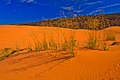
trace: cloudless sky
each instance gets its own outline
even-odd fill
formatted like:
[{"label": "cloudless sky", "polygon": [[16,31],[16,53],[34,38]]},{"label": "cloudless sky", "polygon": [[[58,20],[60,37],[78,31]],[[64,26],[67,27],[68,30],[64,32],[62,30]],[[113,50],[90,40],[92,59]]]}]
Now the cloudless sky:
[{"label": "cloudless sky", "polygon": [[13,24],[17,23],[32,22],[39,21],[45,19],[55,18],[64,17],[74,16],[85,15],[92,15],[102,13],[119,13],[120,11],[120,0],[0,0],[0,24]]}]

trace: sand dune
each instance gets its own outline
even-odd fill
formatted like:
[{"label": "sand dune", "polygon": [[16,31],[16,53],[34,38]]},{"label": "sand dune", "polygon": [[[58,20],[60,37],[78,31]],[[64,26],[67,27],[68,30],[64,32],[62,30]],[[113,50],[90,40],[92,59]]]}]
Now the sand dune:
[{"label": "sand dune", "polygon": [[115,33],[117,43],[114,45],[109,45],[109,51],[92,50],[88,49],[84,49],[84,47],[83,47],[85,44],[88,39],[88,34],[92,31],[88,30],[76,30],[60,28],[46,27],[19,26],[15,25],[3,25],[5,26],[0,26],[0,49],[6,48],[8,47],[13,48],[17,47],[24,48],[28,46],[29,44],[33,45],[34,43],[34,39],[37,35],[38,40],[42,40],[45,32],[46,36],[47,34],[47,39],[51,38],[51,34],[53,34],[52,36],[56,41],[61,42],[61,39],[63,39],[63,35],[68,37],[73,31],[75,34],[75,38],[80,48],[80,49],[77,49],[76,52],[75,57],[71,57],[70,55],[63,51],[55,52],[57,51],[53,51],[47,50],[49,51],[34,52],[30,52],[16,53],[1,61],[0,62],[0,80],[120,80],[120,27],[115,27],[115,26],[102,30],[99,31],[100,33],[106,31],[111,31]]}]

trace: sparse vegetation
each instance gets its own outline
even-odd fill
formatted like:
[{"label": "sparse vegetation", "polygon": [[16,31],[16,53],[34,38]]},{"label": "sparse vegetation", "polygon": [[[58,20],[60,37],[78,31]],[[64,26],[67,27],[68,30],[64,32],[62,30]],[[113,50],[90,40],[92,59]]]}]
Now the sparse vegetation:
[{"label": "sparse vegetation", "polygon": [[[108,46],[107,41],[115,41],[116,39],[115,35],[114,33],[109,31],[105,32],[104,40],[101,39],[97,33],[97,30],[103,29],[110,26],[114,24],[110,21],[112,17],[114,21],[115,17],[116,19],[116,14],[114,17],[111,15],[104,15],[100,14],[102,15],[90,16],[82,16],[78,17],[64,18],[57,19],[51,20],[45,20],[40,22],[32,23],[27,23],[27,25],[31,25],[48,26],[69,28],[78,29],[88,29],[93,30],[93,32],[89,34],[88,39],[87,45],[86,43],[87,48],[95,50],[97,50],[101,48],[101,50],[106,51],[110,50],[109,49]],[[56,50],[61,49],[59,50],[67,51],[73,56],[75,56],[75,50],[76,44],[75,35],[76,34],[72,33],[69,35],[69,39],[68,40],[68,36],[63,35],[64,40],[63,38],[63,40],[61,44],[60,41],[60,36],[59,38],[60,35],[58,30],[58,44],[55,39],[54,40],[52,36],[50,40],[45,39],[48,37],[48,34],[45,33],[47,32],[43,32],[43,40],[38,40],[38,34],[36,33],[34,33],[34,45],[35,46],[31,45],[26,48],[28,51],[29,52],[34,51],[51,50]],[[20,52],[22,50],[18,47],[15,47],[17,48],[13,50],[9,48],[6,48],[2,50],[2,54],[0,54],[0,60],[2,60],[7,57],[16,52]],[[118,21],[115,25],[120,25],[118,22],[119,22],[119,19]]]},{"label": "sparse vegetation", "polygon": [[48,44],[47,42],[45,32],[44,34],[44,38],[42,42],[42,43],[43,50],[48,50],[49,49]]},{"label": "sparse vegetation", "polygon": [[68,43],[67,39],[65,35],[63,35],[63,39],[64,37],[63,42],[61,45],[63,47],[61,47],[63,51],[66,51],[68,47]]},{"label": "sparse vegetation", "polygon": [[68,46],[68,41],[66,39],[62,44],[62,50],[65,51],[67,50]]},{"label": "sparse vegetation", "polygon": [[63,35],[64,39],[62,44],[60,45],[63,47],[61,47],[63,51],[67,51],[68,50],[71,55],[74,56],[75,56],[75,44],[76,46],[75,34],[76,33],[72,32],[69,34],[69,38],[67,39],[65,35]]},{"label": "sparse vegetation", "polygon": [[16,52],[18,52],[18,49],[13,50],[10,48],[4,48],[1,53],[0,56],[0,61],[8,57]]},{"label": "sparse vegetation", "polygon": [[74,33],[70,35],[69,44],[70,49],[69,47],[70,51],[70,54],[73,56],[75,56],[75,49],[74,51],[76,42]]},{"label": "sparse vegetation", "polygon": [[109,31],[106,31],[105,34],[105,40],[108,41],[115,41],[116,38],[114,33]]},{"label": "sparse vegetation", "polygon": [[54,39],[50,39],[49,44],[50,51],[51,50],[57,50],[57,44]]},{"label": "sparse vegetation", "polygon": [[[34,50],[37,51],[41,51],[42,49],[42,44],[40,42],[36,42],[35,45]],[[31,48],[30,47],[30,49],[31,49]]]},{"label": "sparse vegetation", "polygon": [[93,31],[94,32],[90,33],[89,34],[87,45],[88,48],[96,50],[96,48],[97,50],[99,45],[98,42],[99,44],[97,34]]},{"label": "sparse vegetation", "polygon": [[102,44],[102,50],[104,51],[108,51],[109,50],[107,42],[103,41]]},{"label": "sparse vegetation", "polygon": [[[100,14],[102,15],[90,16],[81,16],[68,18],[64,18],[49,20],[45,20],[37,22],[30,23],[26,23],[23,25],[27,25],[40,26],[47,26],[58,27],[65,28],[80,29],[96,29],[98,30],[106,28],[112,26],[119,26],[120,24],[120,16],[119,16],[120,14]],[[96,24],[96,25],[97,26],[89,26],[94,24],[95,24]],[[98,24],[95,23],[98,22],[100,23]]]},{"label": "sparse vegetation", "polygon": [[99,50],[108,51],[109,50],[108,46],[108,42],[105,40],[103,36],[96,31],[91,32],[93,33],[89,33],[87,45],[87,48],[95,50]]}]

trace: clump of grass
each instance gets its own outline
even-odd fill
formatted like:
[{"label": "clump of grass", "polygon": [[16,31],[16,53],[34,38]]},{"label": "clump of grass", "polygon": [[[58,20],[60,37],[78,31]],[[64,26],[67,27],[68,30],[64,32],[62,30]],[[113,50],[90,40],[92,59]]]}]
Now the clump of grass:
[{"label": "clump of grass", "polygon": [[74,58],[75,54],[75,47],[76,43],[75,36],[74,32],[72,32],[69,34],[69,38],[65,37],[67,36],[63,36],[64,38],[64,40],[62,44],[62,50],[65,51],[69,51],[69,52]]},{"label": "clump of grass", "polygon": [[107,42],[103,41],[102,44],[102,50],[104,51],[108,51],[109,50]]},{"label": "clump of grass", "polygon": [[38,38],[38,33],[37,32],[33,32],[34,44],[33,50],[31,45],[30,47],[29,45],[28,50],[31,51],[38,51],[36,52],[41,51],[43,50],[43,44],[42,43],[44,42],[40,42]]},{"label": "clump of grass", "polygon": [[49,44],[49,48],[52,49],[56,50],[57,48],[57,43],[54,41],[56,40],[50,39]]},{"label": "clump of grass", "polygon": [[103,37],[99,35],[101,34],[96,31],[94,32],[93,30],[93,32],[89,34],[89,38],[87,44],[87,48],[95,50],[99,50],[108,51],[109,50],[108,45],[105,39],[104,41],[102,38]]},{"label": "clump of grass", "polygon": [[10,48],[5,48],[1,51],[3,52],[0,54],[0,61],[8,57],[16,52],[18,52],[18,50],[17,49],[13,50]]},{"label": "clump of grass", "polygon": [[0,61],[10,56],[12,54],[5,54],[1,56],[0,57]]},{"label": "clump of grass", "polygon": [[[36,44],[35,45],[34,50],[37,51],[41,51],[42,49],[42,44],[38,41],[34,43]],[[30,50],[32,49],[30,48],[29,48]]]},{"label": "clump of grass", "polygon": [[62,44],[62,50],[65,51],[67,50],[68,46],[68,41],[66,39]]},{"label": "clump of grass", "polygon": [[98,41],[96,33],[92,32],[94,33],[90,33],[89,36],[89,38],[87,44],[87,46],[88,48],[96,50],[98,47]]},{"label": "clump of grass", "polygon": [[26,50],[29,52],[32,52],[34,47],[29,41],[27,44]]},{"label": "clump of grass", "polygon": [[12,49],[10,48],[5,48],[1,51],[6,52],[7,52]]},{"label": "clump of grass", "polygon": [[48,45],[47,41],[43,41],[42,47],[43,45],[43,50],[48,50]]},{"label": "clump of grass", "polygon": [[63,35],[64,41],[63,39],[62,47],[61,47],[63,51],[66,51],[68,46],[68,42],[66,37],[63,33]]},{"label": "clump of grass", "polygon": [[75,41],[75,35],[73,33],[71,36],[70,34],[69,44],[70,54],[73,56],[75,56],[75,51],[74,51],[76,39]]},{"label": "clump of grass", "polygon": [[109,31],[108,30],[105,34],[105,41],[115,41],[116,38],[114,33]]},{"label": "clump of grass", "polygon": [[48,50],[48,45],[45,34],[44,33],[44,38],[42,44],[43,50]]}]

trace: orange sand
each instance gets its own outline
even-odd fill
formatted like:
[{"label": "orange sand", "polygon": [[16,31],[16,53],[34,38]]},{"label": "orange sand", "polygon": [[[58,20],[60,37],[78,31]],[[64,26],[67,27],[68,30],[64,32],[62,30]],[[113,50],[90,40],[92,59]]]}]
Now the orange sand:
[{"label": "orange sand", "polygon": [[[116,36],[116,40],[118,44],[111,46],[109,46],[109,51],[90,50],[84,49],[76,50],[76,56],[72,58],[68,58],[70,57],[64,52],[59,52],[43,51],[39,52],[21,53],[16,53],[12,55],[4,60],[0,62],[0,80],[120,80],[120,32],[120,27],[113,27],[102,30],[103,31],[110,30],[114,32]],[[47,36],[47,39],[51,38],[51,34],[53,34],[52,36],[56,41],[61,42],[61,39],[63,39],[63,34],[68,37],[70,33],[74,32],[75,33],[75,37],[80,47],[84,45],[87,40],[88,36],[89,30],[78,30],[66,29],[47,27],[24,26],[8,25],[3,25],[5,26],[0,26],[0,49],[4,48],[9,47],[13,48],[18,47],[24,48],[30,44],[34,45],[33,44],[35,36],[36,35],[39,41],[40,39],[40,42],[43,38],[44,31]],[[61,54],[58,53],[66,54],[65,55],[69,57],[67,58],[62,58]],[[52,55],[56,55],[60,57],[56,59],[56,57]],[[60,38],[59,40],[57,36],[61,37]]]}]

